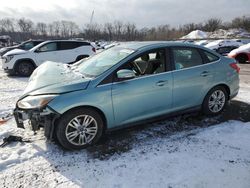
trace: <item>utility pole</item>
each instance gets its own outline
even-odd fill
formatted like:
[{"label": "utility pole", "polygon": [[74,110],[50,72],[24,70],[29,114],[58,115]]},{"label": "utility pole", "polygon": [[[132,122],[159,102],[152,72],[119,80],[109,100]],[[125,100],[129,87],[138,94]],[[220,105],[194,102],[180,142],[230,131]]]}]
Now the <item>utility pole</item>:
[{"label": "utility pole", "polygon": [[94,15],[94,11],[93,9],[90,20],[90,26],[92,24]]}]

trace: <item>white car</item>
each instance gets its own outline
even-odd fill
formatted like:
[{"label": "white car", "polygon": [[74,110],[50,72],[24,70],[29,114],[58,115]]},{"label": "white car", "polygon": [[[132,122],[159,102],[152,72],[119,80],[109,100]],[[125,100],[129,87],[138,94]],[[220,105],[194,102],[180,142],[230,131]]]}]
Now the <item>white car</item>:
[{"label": "white car", "polygon": [[12,50],[6,53],[3,57],[2,67],[4,71],[10,74],[16,74],[22,76],[29,76],[33,72],[36,67],[40,65],[46,61],[51,61],[63,63],[72,63],[95,54],[95,48],[88,42],[69,40],[56,40],[54,41],[46,41],[34,47],[28,51],[18,49]]},{"label": "white car", "polygon": [[211,42],[205,45],[205,47],[207,47],[208,48],[216,51],[219,47],[233,46],[238,47],[244,44],[241,42],[240,42],[233,40],[217,40],[212,42]]},{"label": "white car", "polygon": [[228,55],[230,58],[234,58],[240,63],[245,63],[249,62],[250,64],[250,43],[246,44],[242,46],[241,46],[238,48],[231,51]]},{"label": "white car", "polygon": [[208,40],[199,40],[201,41],[196,41],[195,44],[203,46],[207,45],[209,42]]}]

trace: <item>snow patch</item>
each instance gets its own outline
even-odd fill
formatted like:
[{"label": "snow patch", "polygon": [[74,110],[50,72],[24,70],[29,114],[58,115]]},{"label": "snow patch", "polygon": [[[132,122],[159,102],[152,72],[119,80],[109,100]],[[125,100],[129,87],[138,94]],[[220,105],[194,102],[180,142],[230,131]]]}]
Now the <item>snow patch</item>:
[{"label": "snow patch", "polygon": [[197,30],[190,32],[188,35],[181,37],[181,39],[200,39],[207,38],[208,37],[206,32],[200,30]]},{"label": "snow patch", "polygon": [[250,38],[250,33],[243,29],[231,29],[227,30],[221,29],[219,29],[213,32],[207,32],[199,30],[195,30],[186,35],[180,38],[183,39],[200,39],[209,38],[213,39],[224,38]]}]

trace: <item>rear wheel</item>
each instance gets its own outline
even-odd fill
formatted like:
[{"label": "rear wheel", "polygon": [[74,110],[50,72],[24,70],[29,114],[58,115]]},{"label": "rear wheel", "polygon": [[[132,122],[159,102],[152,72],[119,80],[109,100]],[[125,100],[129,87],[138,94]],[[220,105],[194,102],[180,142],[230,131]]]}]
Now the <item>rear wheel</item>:
[{"label": "rear wheel", "polygon": [[35,68],[33,64],[31,62],[27,61],[23,61],[18,63],[16,68],[15,68],[18,75],[23,76],[30,76],[34,70]]},{"label": "rear wheel", "polygon": [[87,108],[82,108],[78,109],[72,110],[64,114],[60,119],[56,129],[56,135],[59,142],[65,149],[73,150],[76,149],[82,149],[97,142],[100,138],[102,136],[103,128],[103,122],[102,118],[99,113],[94,110]]},{"label": "rear wheel", "polygon": [[243,54],[239,54],[241,55],[236,56],[236,58],[235,58],[238,62],[242,64],[246,63],[248,58],[247,59],[247,55]]},{"label": "rear wheel", "polygon": [[225,107],[228,99],[228,94],[225,89],[225,88],[221,86],[217,86],[210,90],[206,96],[203,102],[202,109],[203,107],[203,112],[208,115],[215,115],[221,113]]}]

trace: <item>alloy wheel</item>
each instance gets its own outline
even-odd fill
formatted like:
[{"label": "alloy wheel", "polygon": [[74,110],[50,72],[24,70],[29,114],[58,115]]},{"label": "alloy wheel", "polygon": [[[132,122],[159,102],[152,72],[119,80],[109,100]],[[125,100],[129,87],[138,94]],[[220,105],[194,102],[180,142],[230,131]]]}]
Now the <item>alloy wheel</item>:
[{"label": "alloy wheel", "polygon": [[224,92],[220,90],[215,90],[211,95],[209,98],[208,105],[210,111],[214,113],[216,113],[222,110],[225,104],[226,98]]},{"label": "alloy wheel", "polygon": [[89,115],[79,115],[71,120],[67,125],[65,130],[65,134],[67,139],[71,144],[81,146],[85,145],[91,142],[95,137],[98,131],[97,121],[91,116]]}]

